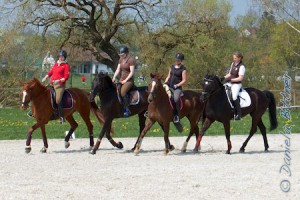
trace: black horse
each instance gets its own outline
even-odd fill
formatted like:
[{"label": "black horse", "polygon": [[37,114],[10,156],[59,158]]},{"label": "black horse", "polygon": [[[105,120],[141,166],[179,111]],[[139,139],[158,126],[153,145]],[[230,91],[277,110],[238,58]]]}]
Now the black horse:
[{"label": "black horse", "polygon": [[[202,137],[206,131],[214,121],[218,121],[222,123],[224,127],[227,141],[228,149],[226,153],[229,154],[232,147],[230,139],[230,121],[233,117],[234,113],[228,101],[225,89],[219,77],[214,75],[206,75],[204,79],[202,96],[204,101],[206,101],[206,103],[203,114],[203,125],[199,137],[198,137],[196,146],[199,148]],[[251,100],[251,105],[247,107],[241,109],[242,113],[242,117],[248,114],[250,114],[252,118],[252,126],[248,137],[240,149],[240,152],[244,152],[246,146],[248,142],[256,131],[258,126],[260,130],[263,137],[264,143],[265,151],[268,151],[269,146],[267,141],[266,128],[262,120],[262,116],[269,107],[270,130],[276,129],[278,125],[276,114],[276,104],[274,96],[270,91],[261,91],[254,88],[244,88],[249,93]]]},{"label": "black horse", "polygon": [[[90,153],[95,154],[100,145],[100,144],[105,132],[107,138],[112,145],[120,149],[123,148],[123,144],[120,142],[116,143],[112,138],[110,134],[111,127],[113,119],[120,118],[124,117],[124,113],[123,106],[120,102],[119,99],[116,85],[112,81],[112,80],[107,74],[99,73],[95,77],[92,83],[92,90],[90,94],[90,101],[94,101],[95,96],[99,94],[100,102],[100,106],[102,113],[104,117],[104,124],[99,134],[96,144]],[[147,109],[148,105],[148,99],[147,101],[148,96],[147,87],[136,87],[139,92],[139,102],[135,105],[130,105],[129,108],[131,113],[130,116],[138,114],[139,118],[140,134],[145,126],[145,122],[146,118],[144,115]],[[131,149],[134,150],[136,145]]]}]

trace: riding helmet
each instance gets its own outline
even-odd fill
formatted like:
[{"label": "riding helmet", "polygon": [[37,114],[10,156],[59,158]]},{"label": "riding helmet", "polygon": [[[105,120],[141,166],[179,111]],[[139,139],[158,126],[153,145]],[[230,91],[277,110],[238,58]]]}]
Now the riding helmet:
[{"label": "riding helmet", "polygon": [[122,47],[121,47],[119,51],[119,55],[123,55],[125,53],[126,55],[129,51],[128,47],[126,46]]},{"label": "riding helmet", "polygon": [[175,57],[177,60],[182,60],[180,61],[184,60],[184,55],[181,53],[177,53]]},{"label": "riding helmet", "polygon": [[63,56],[66,60],[67,56],[67,52],[64,50],[60,50],[58,54],[59,56]]}]

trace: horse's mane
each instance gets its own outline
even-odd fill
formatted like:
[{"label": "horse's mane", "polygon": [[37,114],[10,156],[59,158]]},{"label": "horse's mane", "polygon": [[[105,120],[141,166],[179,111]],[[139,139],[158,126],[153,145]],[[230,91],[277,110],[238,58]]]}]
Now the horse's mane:
[{"label": "horse's mane", "polygon": [[105,80],[106,81],[109,88],[115,88],[115,86],[112,81],[112,80],[108,74],[100,73],[96,75],[98,76],[98,77]]},{"label": "horse's mane", "polygon": [[207,79],[213,80],[218,83],[219,86],[222,86],[223,85],[220,79],[220,77],[214,74],[208,74],[204,77]]},{"label": "horse's mane", "polygon": [[38,79],[34,77],[31,81],[30,81],[25,84],[32,85],[37,85],[42,88],[45,89],[47,89],[47,87],[42,84]]}]

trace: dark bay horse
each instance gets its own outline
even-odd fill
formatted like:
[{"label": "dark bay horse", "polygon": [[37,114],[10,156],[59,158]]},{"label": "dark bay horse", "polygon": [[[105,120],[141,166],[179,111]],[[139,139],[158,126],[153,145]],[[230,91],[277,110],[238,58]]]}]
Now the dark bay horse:
[{"label": "dark bay horse", "polygon": [[[201,139],[205,132],[215,120],[223,123],[224,126],[228,149],[226,153],[229,154],[232,147],[230,139],[230,120],[233,119],[233,112],[227,98],[225,88],[220,80],[219,76],[211,75],[206,75],[204,79],[203,88],[203,97],[206,102],[203,114],[203,120],[204,122],[199,137],[198,137],[196,146],[200,146]],[[251,101],[251,105],[247,107],[241,109],[242,113],[242,117],[248,114],[250,114],[252,118],[252,124],[249,136],[245,141],[239,151],[243,153],[248,142],[256,131],[258,126],[263,137],[264,143],[265,151],[268,151],[269,146],[267,141],[266,128],[262,120],[262,116],[266,111],[268,107],[269,111],[270,131],[276,129],[278,125],[276,113],[276,104],[274,96],[270,91],[261,91],[254,88],[244,88],[249,93]]]},{"label": "dark bay horse", "polygon": [[[123,148],[123,144],[120,142],[116,143],[113,139],[110,134],[111,127],[113,119],[120,118],[124,117],[123,105],[119,102],[116,85],[112,81],[112,80],[108,75],[103,73],[98,73],[95,77],[92,84],[92,90],[90,94],[90,101],[94,101],[95,96],[98,95],[100,99],[100,107],[104,117],[104,124],[99,134],[96,144],[90,153],[95,154],[99,147],[105,133],[107,138],[112,145],[120,149]],[[140,98],[138,105],[130,105],[129,108],[131,113],[130,116],[138,114],[139,119],[140,133],[144,129],[146,117],[144,115],[147,109],[148,105],[147,97],[148,97],[147,87],[138,87]],[[136,147],[134,146],[132,150]]]},{"label": "dark bay horse", "polygon": [[[165,145],[164,154],[167,155],[169,151],[174,149],[174,146],[170,144],[169,137],[169,126],[172,121],[173,117],[173,111],[170,104],[169,100],[169,96],[164,88],[161,80],[162,76],[158,73],[151,74],[151,81],[149,84],[148,89],[150,93],[148,97],[149,104],[148,109],[148,118],[146,122],[146,125],[139,138],[134,152],[137,156],[141,147],[142,141],[144,137],[148,130],[152,127],[155,122],[158,122],[164,132],[164,137]],[[188,136],[183,146],[181,151],[185,152],[189,140],[194,133],[195,133],[197,139],[199,133],[198,122],[201,118],[204,105],[200,99],[201,94],[193,91],[187,90],[183,90],[184,95],[181,97],[183,106],[180,112],[180,118],[187,117],[190,123],[190,131]],[[195,147],[194,151],[198,151],[198,147]]]},{"label": "dark bay horse", "polygon": [[[31,101],[31,107],[33,115],[36,119],[36,123],[29,129],[27,138],[25,151],[28,153],[31,151],[31,140],[33,132],[38,128],[41,129],[44,146],[41,150],[41,152],[46,153],[48,146],[47,138],[45,130],[45,125],[51,120],[53,120],[53,112],[56,111],[52,108],[51,101],[51,96],[50,89],[40,83],[38,79],[34,78],[33,80],[25,83],[20,82],[23,87],[23,95],[21,109],[25,111],[28,107],[28,105]],[[78,125],[73,116],[74,111],[78,111],[80,115],[86,124],[89,134],[90,148],[94,146],[93,131],[93,126],[90,120],[90,109],[95,114],[99,122],[103,124],[103,117],[100,111],[97,106],[94,102],[90,103],[88,97],[88,93],[84,91],[77,88],[70,88],[66,90],[72,95],[74,100],[73,103],[73,107],[63,110],[65,118],[69,123],[71,127],[68,133],[65,137],[65,147],[68,148],[70,144],[69,140],[72,134],[78,126]],[[58,116],[54,116],[54,119],[58,119]]]}]

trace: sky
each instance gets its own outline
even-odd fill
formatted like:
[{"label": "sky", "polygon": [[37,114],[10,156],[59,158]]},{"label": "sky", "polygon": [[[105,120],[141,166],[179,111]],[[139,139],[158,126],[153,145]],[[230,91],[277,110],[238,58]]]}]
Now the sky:
[{"label": "sky", "polygon": [[233,8],[231,12],[231,16],[230,23],[233,24],[235,18],[239,15],[245,15],[247,12],[249,8],[252,4],[252,0],[230,0],[231,4],[232,4]]}]

